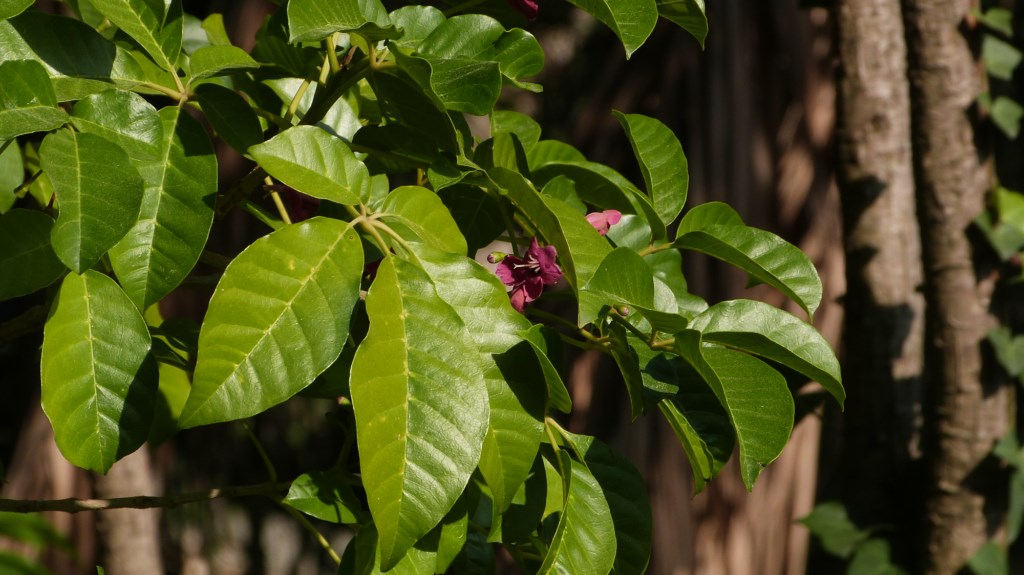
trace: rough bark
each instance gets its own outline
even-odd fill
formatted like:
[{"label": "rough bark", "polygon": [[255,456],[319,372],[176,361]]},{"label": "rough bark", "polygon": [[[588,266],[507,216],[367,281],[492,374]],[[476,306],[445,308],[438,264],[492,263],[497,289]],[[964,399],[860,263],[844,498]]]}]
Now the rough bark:
[{"label": "rough bark", "polygon": [[840,0],[835,10],[839,42],[837,176],[843,208],[847,288],[845,297],[844,368],[847,395],[841,480],[842,497],[854,520],[861,525],[892,525],[893,550],[910,550],[911,521],[920,516],[921,499],[909,470],[920,454],[921,379],[924,363],[924,297],[920,290],[922,280],[921,247],[916,210],[911,137],[910,102],[903,23],[899,0]]},{"label": "rough bark", "polygon": [[998,476],[981,465],[997,440],[1006,432],[1008,391],[995,376],[998,370],[986,369],[980,341],[993,324],[987,309],[991,291],[991,280],[979,277],[976,258],[985,257],[974,250],[966,229],[981,210],[989,181],[975,142],[970,108],[980,90],[981,75],[960,27],[972,3],[966,0],[904,0],[904,19],[907,30],[913,114],[915,168],[924,253],[928,315],[926,343],[929,400],[926,415],[926,447],[931,475],[925,520],[924,574],[951,574],[958,572],[1001,522],[1002,512],[985,507],[986,501],[999,498]]},{"label": "rough bark", "polygon": [[[160,509],[125,509],[107,511],[99,516],[98,524],[103,550],[103,563],[106,575],[130,575],[140,573],[163,573],[159,519]],[[158,495],[160,490],[150,467],[149,448],[144,447],[117,462],[105,476],[96,476],[95,486],[98,496],[105,498],[110,498],[140,495]]]}]

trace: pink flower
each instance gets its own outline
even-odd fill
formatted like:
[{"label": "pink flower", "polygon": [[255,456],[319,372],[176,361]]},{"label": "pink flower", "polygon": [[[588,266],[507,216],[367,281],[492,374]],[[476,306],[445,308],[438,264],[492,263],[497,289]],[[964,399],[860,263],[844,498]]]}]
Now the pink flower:
[{"label": "pink flower", "polygon": [[622,214],[617,210],[606,210],[601,212],[594,212],[586,215],[587,221],[603,236],[608,232],[610,227],[616,224],[621,220]]},{"label": "pink flower", "polygon": [[498,264],[496,271],[497,276],[504,284],[512,287],[510,299],[513,307],[518,311],[522,312],[527,304],[539,298],[545,286],[555,285],[562,277],[562,271],[556,262],[557,252],[554,246],[540,247],[536,238],[533,238],[524,258],[520,258],[514,255],[506,255]]},{"label": "pink flower", "polygon": [[509,4],[515,9],[524,15],[528,20],[534,20],[538,14],[539,8],[537,2],[534,0],[508,0]]}]

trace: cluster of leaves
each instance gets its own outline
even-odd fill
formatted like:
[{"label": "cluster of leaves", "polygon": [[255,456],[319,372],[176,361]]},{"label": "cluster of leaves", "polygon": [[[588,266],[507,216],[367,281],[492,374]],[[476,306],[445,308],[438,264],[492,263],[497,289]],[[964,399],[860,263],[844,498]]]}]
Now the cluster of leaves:
[{"label": "cluster of leaves", "polygon": [[858,527],[849,517],[846,508],[839,502],[830,501],[818,504],[810,514],[800,520],[818,540],[824,550],[831,555],[848,561],[846,575],[906,575],[906,572],[891,562],[891,551],[889,543],[885,538],[873,536],[875,529]]},{"label": "cluster of leaves", "polygon": [[[810,318],[821,301],[821,282],[812,264],[799,249],[766,231],[746,226],[736,212],[719,202],[696,206],[682,216],[689,181],[682,147],[669,129],[651,117],[617,113],[643,173],[643,189],[562,142],[541,139],[541,127],[522,114],[494,109],[503,88],[541,90],[528,80],[543,69],[543,52],[517,12],[501,0],[471,3],[486,16],[411,4],[388,13],[377,0],[293,0],[265,21],[251,54],[231,45],[218,14],[200,21],[183,13],[179,1],[77,0],[77,20],[27,10],[31,2],[0,2],[0,36],[0,299],[48,293],[41,361],[42,403],[62,454],[75,465],[101,472],[148,440],[161,441],[180,429],[249,418],[300,394],[336,399],[341,419],[351,431],[335,468],[297,477],[282,502],[313,517],[353,525],[358,534],[341,559],[341,573],[486,572],[499,542],[531,572],[641,573],[649,560],[651,521],[643,479],[630,463],[598,440],[564,431],[555,416],[573,408],[560,374],[562,344],[607,352],[622,371],[633,418],[657,408],[673,427],[691,462],[698,492],[737,449],[742,477],[748,489],[788,442],[795,403],[779,367],[816,380],[842,404],[844,397],[836,356],[811,324],[767,304],[743,299],[710,305],[686,289],[681,251],[701,252],[730,263],[791,298]],[[521,263],[531,240],[552,248],[566,285],[552,294],[569,305],[571,319],[530,305],[525,316],[512,308],[505,285],[473,256],[495,240],[505,240]],[[707,26],[699,0],[616,3],[574,1],[616,31],[630,54],[642,44],[661,14],[703,37]],[[161,317],[156,305],[177,288],[205,284],[196,263],[220,267],[203,324]],[[205,249],[211,228],[237,209],[251,214],[271,230],[231,259]],[[212,137],[218,137],[254,163],[247,176],[220,187]],[[622,217],[603,236],[586,216],[597,209]],[[489,117],[490,137],[476,141],[463,114]]]}]

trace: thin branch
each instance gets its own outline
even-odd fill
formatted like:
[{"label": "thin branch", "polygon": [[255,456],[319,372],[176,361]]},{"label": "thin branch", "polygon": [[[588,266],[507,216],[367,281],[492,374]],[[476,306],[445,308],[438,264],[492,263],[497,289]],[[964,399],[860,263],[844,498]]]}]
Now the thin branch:
[{"label": "thin branch", "polygon": [[77,499],[73,498],[52,500],[21,500],[0,498],[0,512],[30,513],[52,511],[70,513],[76,513],[84,511],[100,511],[112,509],[128,509],[173,508],[181,505],[228,497],[263,496],[278,497],[290,487],[291,482],[269,482],[260,484],[219,488],[196,492],[183,493],[165,496],[135,496],[106,499]]}]

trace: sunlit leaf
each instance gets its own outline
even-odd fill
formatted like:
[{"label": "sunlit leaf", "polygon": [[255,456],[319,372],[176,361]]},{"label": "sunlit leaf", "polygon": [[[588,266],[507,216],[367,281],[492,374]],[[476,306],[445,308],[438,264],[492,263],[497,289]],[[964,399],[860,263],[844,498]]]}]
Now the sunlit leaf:
[{"label": "sunlit leaf", "polygon": [[119,28],[139,43],[161,68],[174,73],[182,44],[182,16],[180,3],[171,2],[166,5],[162,2],[155,3],[144,0],[89,0],[93,6]]},{"label": "sunlit leaf", "polygon": [[462,255],[467,254],[467,244],[451,214],[435,192],[419,186],[402,186],[394,190],[388,195],[380,209],[381,219],[401,233],[406,230],[405,236],[414,236],[406,239],[417,239],[439,250]]},{"label": "sunlit leaf", "polygon": [[545,575],[559,573],[606,575],[613,569],[617,547],[612,544],[616,536],[610,509],[601,486],[585,465],[574,460],[562,451],[559,461],[563,476],[564,499],[557,528],[542,565],[538,572]]},{"label": "sunlit leaf", "polygon": [[651,198],[656,211],[665,225],[672,223],[683,209],[687,196],[689,180],[687,159],[677,138],[669,128],[656,119],[638,114],[626,114],[614,112],[626,132],[640,165],[647,191]]},{"label": "sunlit leaf", "polygon": [[49,131],[59,127],[67,121],[67,114],[57,106],[57,99],[50,79],[42,65],[34,61],[11,61],[0,63],[0,141],[9,140],[24,134]]},{"label": "sunlit leaf", "polygon": [[302,474],[292,482],[288,492],[282,502],[287,505],[309,515],[328,522],[352,524],[357,522],[362,511],[360,502],[353,490],[340,470],[313,472]]},{"label": "sunlit leaf", "polygon": [[625,49],[627,59],[642,45],[653,31],[658,19],[658,8],[655,0],[642,0],[627,2],[615,0],[569,0],[574,4],[599,20],[611,29],[620,39]]},{"label": "sunlit leaf", "polygon": [[379,0],[356,0],[345,2],[325,2],[318,0],[292,0],[287,5],[288,24],[291,42],[310,41],[319,41],[331,34],[339,31],[344,32],[355,31],[369,38],[378,39],[399,35],[392,24],[384,7]]},{"label": "sunlit leaf", "polygon": [[84,275],[71,274],[66,277],[52,306],[44,331],[42,351],[42,407],[53,425],[56,442],[63,456],[77,466],[103,473],[117,460],[135,450],[146,440],[151,426],[157,386],[155,363],[147,359],[151,343],[149,332],[140,312],[112,279],[95,271],[86,271]]},{"label": "sunlit leaf", "polygon": [[0,20],[11,18],[19,14],[34,4],[34,0],[0,0]]},{"label": "sunlit leaf", "polygon": [[259,64],[245,51],[233,46],[207,46],[197,50],[191,57],[189,63],[192,81],[214,76],[218,76],[258,68]]},{"label": "sunlit leaf", "polygon": [[254,242],[229,264],[212,298],[201,331],[193,388],[179,421],[182,428],[248,417],[284,401],[308,385],[338,357],[347,337],[351,314],[358,297],[363,265],[362,249],[358,236],[345,222],[317,217],[279,230]]},{"label": "sunlit leaf", "polygon": [[249,153],[270,175],[306,195],[343,204],[359,204],[360,190],[369,184],[369,175],[365,167],[354,155],[347,145],[318,127],[312,126],[297,126],[284,131],[266,142],[249,148]]},{"label": "sunlit leaf", "polygon": [[388,256],[381,264],[366,299],[371,330],[358,348],[352,367],[351,387],[363,481],[367,491],[370,511],[380,532],[381,566],[386,570],[394,566],[412,545],[439,523],[464,489],[479,460],[490,414],[483,371],[468,332],[455,310],[439,298],[427,274],[410,263]]}]

